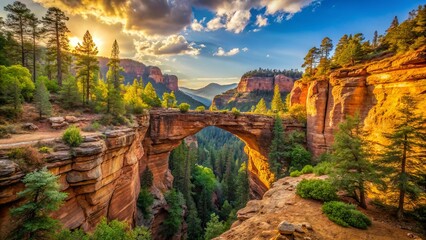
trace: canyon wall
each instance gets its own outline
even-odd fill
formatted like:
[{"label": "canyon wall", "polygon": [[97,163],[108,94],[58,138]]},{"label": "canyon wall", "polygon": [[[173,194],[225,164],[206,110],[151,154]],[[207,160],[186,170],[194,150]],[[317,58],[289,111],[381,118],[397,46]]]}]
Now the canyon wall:
[{"label": "canyon wall", "polygon": [[242,93],[257,91],[273,91],[275,84],[279,86],[281,92],[290,92],[292,89],[294,80],[282,74],[278,74],[273,77],[242,77],[237,87],[237,92]]},{"label": "canyon wall", "polygon": [[350,68],[345,68],[334,71],[327,78],[311,80],[303,79],[296,81],[291,94],[291,104],[301,104],[307,107],[307,141],[309,149],[317,156],[330,148],[333,142],[333,133],[338,129],[338,124],[348,115],[353,115],[358,111],[366,129],[369,133],[369,138],[376,141],[384,141],[382,133],[389,130],[401,97],[406,94],[416,97],[420,100],[419,105],[419,111],[426,112],[426,49],[418,51],[370,62]]}]

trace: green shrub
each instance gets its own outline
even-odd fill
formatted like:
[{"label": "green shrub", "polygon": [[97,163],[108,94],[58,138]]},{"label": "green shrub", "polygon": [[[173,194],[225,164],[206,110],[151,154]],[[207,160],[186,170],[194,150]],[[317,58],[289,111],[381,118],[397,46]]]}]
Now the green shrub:
[{"label": "green shrub", "polygon": [[313,173],[318,176],[320,176],[325,175],[330,173],[332,169],[332,163],[329,161],[325,161],[317,164],[313,169]]},{"label": "green shrub", "polygon": [[297,189],[296,193],[302,197],[305,198],[309,198],[323,201],[325,202],[335,200],[337,199],[337,193],[336,195],[337,190],[329,181],[314,179],[306,180],[308,179],[304,179],[297,185]]},{"label": "green shrub", "polygon": [[290,174],[291,177],[298,177],[303,174],[301,173],[303,172],[298,171],[300,170],[294,170],[296,171],[292,171]]},{"label": "green shrub", "polygon": [[203,106],[198,106],[195,110],[195,111],[200,112],[204,112],[205,111],[205,107]]},{"label": "green shrub", "polygon": [[94,132],[99,131],[99,129],[103,126],[98,122],[96,121],[87,126],[82,129],[83,131],[88,132]]},{"label": "green shrub", "polygon": [[150,191],[148,190],[150,189],[143,187],[145,188],[142,188],[139,194],[137,202],[137,206],[141,211],[145,219],[147,219],[149,218],[151,213],[150,208],[151,206],[154,202],[154,197]]},{"label": "green shrub", "polygon": [[83,141],[83,138],[80,133],[80,129],[73,125],[69,127],[68,127],[63,134],[62,139],[67,144],[72,147],[76,147],[80,145]]},{"label": "green shrub", "polygon": [[54,150],[52,148],[45,146],[43,146],[38,149],[40,153],[50,153]]},{"label": "green shrub", "polygon": [[305,147],[299,144],[295,144],[295,146],[291,149],[290,153],[290,157],[291,161],[290,164],[290,168],[293,170],[299,170],[299,171],[306,165],[310,164],[311,162],[311,153],[305,149]]},{"label": "green shrub", "polygon": [[228,113],[228,110],[226,109],[222,110],[221,109],[221,113],[225,114]]},{"label": "green shrub", "polygon": [[15,126],[11,125],[3,125],[5,126],[0,126],[0,139],[3,138],[9,138],[11,133],[12,134],[18,133],[17,132]]},{"label": "green shrub", "polygon": [[188,112],[188,111],[190,107],[191,106],[187,103],[181,103],[178,107],[181,113],[184,113]]},{"label": "green shrub", "polygon": [[351,226],[357,228],[363,229],[367,229],[367,227],[371,225],[370,219],[362,213],[356,209],[354,205],[346,204],[342,202],[334,201],[324,203],[322,209],[323,213],[332,221],[342,226],[347,227]]},{"label": "green shrub", "polygon": [[45,76],[41,76],[37,78],[41,78],[44,82],[47,89],[50,93],[58,93],[60,89],[56,79],[52,80],[50,80],[46,77]]},{"label": "green shrub", "polygon": [[234,116],[236,116],[236,117],[241,115],[240,111],[236,108],[234,106],[234,109],[233,107],[231,111]]},{"label": "green shrub", "polygon": [[306,167],[305,165],[301,171],[302,174],[314,173],[313,172],[314,169],[312,165],[306,165]]},{"label": "green shrub", "polygon": [[8,154],[9,159],[13,160],[14,162],[18,164],[19,168],[24,172],[27,173],[39,168],[41,168],[44,162],[43,159],[42,155],[40,154],[38,150],[33,147],[27,147],[25,148],[16,148],[11,150]]}]

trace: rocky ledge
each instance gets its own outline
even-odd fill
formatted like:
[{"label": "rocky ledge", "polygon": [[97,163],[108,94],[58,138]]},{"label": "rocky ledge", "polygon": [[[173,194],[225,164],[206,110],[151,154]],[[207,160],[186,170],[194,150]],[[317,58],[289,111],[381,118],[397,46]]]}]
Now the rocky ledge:
[{"label": "rocky ledge", "polygon": [[312,174],[308,174],[296,178],[288,177],[279,180],[273,184],[271,189],[266,192],[261,200],[253,200],[249,201],[245,208],[239,210],[237,214],[238,220],[232,224],[232,228],[220,236],[215,240],[233,240],[252,239],[250,240],[277,239],[283,240],[290,239],[300,240],[319,239],[323,240],[348,239],[373,239],[378,240],[401,239],[407,239],[408,236],[414,236],[412,232],[398,228],[394,225],[389,223],[387,214],[376,214],[371,217],[373,210],[369,210],[366,214],[372,219],[372,226],[366,230],[362,230],[342,227],[333,223],[323,214],[321,209],[322,203],[314,200],[304,199],[296,195],[296,185],[303,179],[317,178]]}]

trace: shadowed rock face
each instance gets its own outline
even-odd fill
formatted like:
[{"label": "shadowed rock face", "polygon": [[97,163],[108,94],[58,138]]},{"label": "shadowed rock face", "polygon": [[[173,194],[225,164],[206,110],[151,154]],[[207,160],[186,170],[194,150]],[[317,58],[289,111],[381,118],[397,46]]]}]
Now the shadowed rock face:
[{"label": "shadowed rock face", "polygon": [[353,115],[358,111],[363,122],[365,130],[369,131],[371,140],[384,143],[382,133],[389,130],[401,97],[406,94],[416,97],[420,100],[419,105],[419,111],[425,112],[426,107],[426,49],[376,61],[346,69],[340,69],[331,73],[329,77],[312,81],[297,80],[291,94],[291,104],[301,104],[307,107],[307,141],[309,149],[317,156],[330,148],[334,140],[332,135],[338,128],[338,124],[343,121],[346,115]]},{"label": "shadowed rock face", "polygon": [[[151,111],[150,126],[148,132],[149,138],[145,139],[143,144],[146,152],[147,163],[154,174],[154,184],[161,189],[165,189],[170,187],[172,178],[168,169],[168,159],[170,152],[180,144],[183,139],[196,133],[207,126],[215,126],[232,133],[242,140],[246,144],[245,151],[248,155],[249,159],[248,169],[251,177],[250,180],[252,193],[253,197],[260,198],[269,187],[269,183],[273,177],[270,171],[267,158],[272,135],[273,118],[259,115],[242,114],[238,116],[216,112],[208,112],[201,113],[197,112],[181,113],[175,110],[166,111],[162,110],[156,111]],[[285,122],[286,130],[302,129],[302,125],[291,122]]]}]

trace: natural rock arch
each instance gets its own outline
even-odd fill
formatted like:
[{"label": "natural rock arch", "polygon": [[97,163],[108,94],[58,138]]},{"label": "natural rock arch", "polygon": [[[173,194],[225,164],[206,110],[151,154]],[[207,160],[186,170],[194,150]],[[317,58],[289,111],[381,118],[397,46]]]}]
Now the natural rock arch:
[{"label": "natural rock arch", "polygon": [[[214,126],[227,131],[235,135],[246,144],[245,149],[249,159],[248,164],[248,169],[250,177],[250,186],[253,197],[260,198],[269,187],[272,176],[270,171],[267,157],[272,136],[272,131],[274,119],[272,117],[250,114],[240,114],[213,112],[194,112],[182,113],[176,110],[152,110],[150,113],[150,126],[143,143],[145,152],[142,163],[146,163],[153,173],[155,186],[162,190],[170,188],[172,184],[173,178],[168,168],[168,161],[170,152],[180,144],[184,138],[193,135],[204,128],[210,126]],[[303,128],[303,125],[288,121],[283,121],[286,131]],[[146,165],[140,167],[145,169]]]}]

